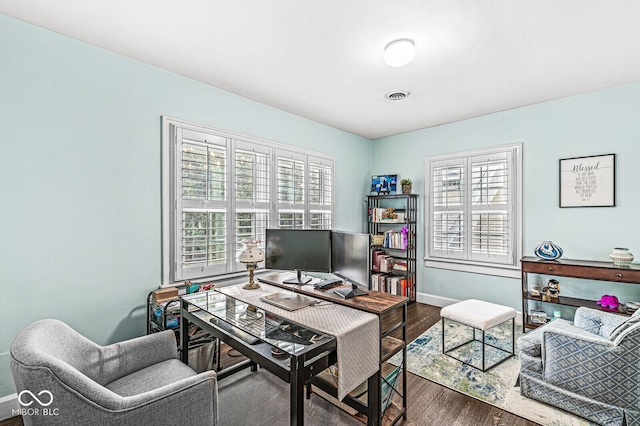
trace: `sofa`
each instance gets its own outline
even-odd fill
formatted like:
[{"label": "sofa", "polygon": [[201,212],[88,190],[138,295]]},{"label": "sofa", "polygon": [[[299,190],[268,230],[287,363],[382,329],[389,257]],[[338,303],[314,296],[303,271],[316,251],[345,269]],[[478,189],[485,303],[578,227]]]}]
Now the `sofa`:
[{"label": "sofa", "polygon": [[519,384],[522,395],[560,408],[600,425],[640,425],[640,310],[628,317],[596,309],[581,307],[576,310],[573,323],[562,319],[555,320],[527,333],[518,339],[518,346],[520,362]]},{"label": "sofa", "polygon": [[174,425],[183,424],[203,426],[216,425],[218,421],[217,406],[217,381],[215,372],[207,371],[199,374],[177,359],[176,339],[173,331],[165,331],[102,347],[86,338],[61,321],[46,318],[29,325],[16,336],[10,350],[10,364],[25,425]]}]

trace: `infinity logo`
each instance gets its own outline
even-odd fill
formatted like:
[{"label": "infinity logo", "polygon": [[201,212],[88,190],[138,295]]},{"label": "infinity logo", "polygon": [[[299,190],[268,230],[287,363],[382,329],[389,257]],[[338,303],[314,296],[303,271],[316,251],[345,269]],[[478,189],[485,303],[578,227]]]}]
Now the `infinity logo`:
[{"label": "infinity logo", "polygon": [[[18,400],[21,405],[26,407],[31,405],[34,401],[38,402],[41,406],[46,407],[52,404],[53,400],[53,396],[51,392],[47,390],[43,390],[38,393],[38,396],[45,394],[49,395],[49,401],[45,403],[41,400],[29,390],[22,390],[18,395]],[[22,398],[24,394],[30,395],[33,400],[27,402],[23,402]]]}]

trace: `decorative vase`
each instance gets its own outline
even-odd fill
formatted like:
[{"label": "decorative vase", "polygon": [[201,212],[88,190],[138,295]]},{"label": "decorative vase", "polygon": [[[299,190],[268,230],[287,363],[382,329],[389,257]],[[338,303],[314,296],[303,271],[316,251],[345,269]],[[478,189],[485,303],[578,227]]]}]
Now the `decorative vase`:
[{"label": "decorative vase", "polygon": [[412,185],[402,185],[402,193],[405,194],[411,194],[412,189]]},{"label": "decorative vase", "polygon": [[563,255],[563,250],[558,246],[554,244],[550,241],[545,241],[537,247],[534,252],[537,257],[544,260],[555,260],[559,258]]},{"label": "decorative vase", "polygon": [[614,248],[612,253],[609,256],[615,266],[628,266],[634,260],[634,254],[630,253],[628,248]]}]

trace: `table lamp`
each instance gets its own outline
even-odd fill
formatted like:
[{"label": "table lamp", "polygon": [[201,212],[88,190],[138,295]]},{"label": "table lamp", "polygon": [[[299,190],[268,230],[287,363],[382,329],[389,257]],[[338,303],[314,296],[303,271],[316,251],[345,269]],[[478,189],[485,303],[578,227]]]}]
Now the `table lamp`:
[{"label": "table lamp", "polygon": [[240,254],[238,260],[246,265],[246,267],[249,272],[249,282],[242,287],[245,289],[256,289],[261,288],[259,284],[254,282],[254,272],[257,267],[257,264],[265,259],[265,255],[262,249],[256,246],[261,241],[257,240],[248,240],[243,242],[246,247]]}]

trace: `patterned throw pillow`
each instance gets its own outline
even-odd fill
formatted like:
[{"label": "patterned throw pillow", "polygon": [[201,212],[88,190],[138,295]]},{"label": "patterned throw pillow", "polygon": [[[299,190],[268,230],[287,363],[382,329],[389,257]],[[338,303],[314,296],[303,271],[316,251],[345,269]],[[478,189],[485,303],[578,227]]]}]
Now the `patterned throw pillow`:
[{"label": "patterned throw pillow", "polygon": [[596,318],[582,318],[581,322],[576,321],[575,326],[581,329],[597,335],[600,334],[601,325],[600,321]]},{"label": "patterned throw pillow", "polygon": [[637,310],[632,316],[625,321],[621,323],[618,327],[613,330],[609,336],[609,339],[613,341],[619,335],[625,330],[636,324],[640,323],[640,310]]}]

